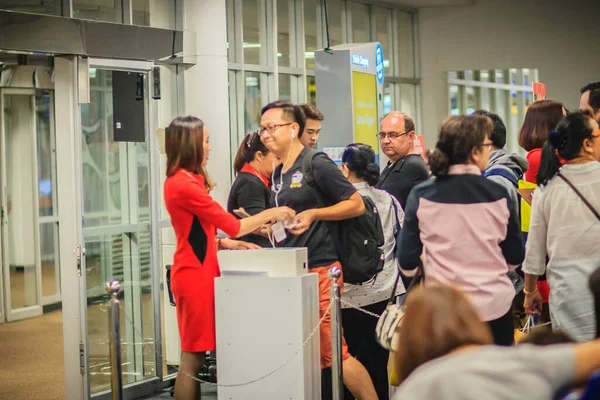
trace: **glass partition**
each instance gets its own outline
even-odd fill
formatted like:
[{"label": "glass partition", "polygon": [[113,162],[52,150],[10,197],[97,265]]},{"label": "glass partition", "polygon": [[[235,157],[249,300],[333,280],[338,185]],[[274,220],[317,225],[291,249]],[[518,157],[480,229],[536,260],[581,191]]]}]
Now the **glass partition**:
[{"label": "glass partition", "polygon": [[50,15],[61,15],[61,4],[62,0],[0,0],[0,9],[3,9],[11,11],[25,12]]},{"label": "glass partition", "polygon": [[[91,393],[97,393],[110,389],[110,370],[108,346],[107,316],[108,300],[104,287],[106,281],[118,279],[122,287],[121,310],[122,369],[124,385],[134,383],[156,376],[156,365],[153,294],[152,287],[151,215],[150,210],[150,158],[146,125],[147,97],[138,93],[147,93],[147,75],[142,73],[90,69],[91,102],[81,106],[81,117],[83,141],[82,152],[86,283],[89,374]],[[142,132],[141,142],[136,138],[135,132]],[[124,114],[121,109],[133,110]]]},{"label": "glass partition", "polygon": [[399,57],[400,75],[402,77],[415,77],[415,57],[413,23],[413,14],[402,12],[398,12],[398,26],[397,49]]},{"label": "glass partition", "polygon": [[369,42],[370,32],[369,13],[369,9],[368,5],[364,4],[356,3],[351,3],[352,11],[351,10],[352,20],[352,39],[353,43],[365,43]]},{"label": "glass partition", "polygon": [[36,109],[37,163],[38,194],[39,212],[40,252],[42,279],[42,294],[44,304],[56,303],[60,301],[60,279],[59,256],[58,211],[56,169],[56,150],[54,112],[54,91],[37,90],[35,98]]},{"label": "glass partition", "polygon": [[266,8],[264,2],[259,0],[242,0],[243,37],[243,51],[244,63],[249,64],[265,65],[267,60],[266,23]]},{"label": "glass partition", "polygon": [[167,29],[175,29],[175,0],[132,0],[132,12],[133,24]]},{"label": "glass partition", "polygon": [[531,83],[538,80],[538,70],[531,68],[511,68],[513,69],[449,71],[448,75],[449,110],[452,115],[468,114],[477,109],[490,109],[500,116],[507,128],[507,138],[506,149],[511,152],[524,154],[524,150],[518,145],[518,134],[528,107],[533,101],[533,90]]},{"label": "glass partition", "polygon": [[122,5],[123,7],[122,0],[72,0],[73,16],[75,18],[86,19],[109,22],[123,23]]},{"label": "glass partition", "polygon": [[10,306],[6,314],[15,314],[14,319],[18,319],[19,310],[38,308],[37,314],[41,314],[41,299],[38,291],[39,279],[38,263],[36,218],[38,211],[35,203],[37,186],[35,178],[36,153],[35,148],[35,119],[33,113],[33,96],[28,93],[22,93],[18,92],[6,92],[2,94],[3,117],[2,170],[2,178],[3,198],[6,203],[3,207],[3,216],[2,247],[4,276],[8,283],[5,287],[9,293],[5,296]]}]

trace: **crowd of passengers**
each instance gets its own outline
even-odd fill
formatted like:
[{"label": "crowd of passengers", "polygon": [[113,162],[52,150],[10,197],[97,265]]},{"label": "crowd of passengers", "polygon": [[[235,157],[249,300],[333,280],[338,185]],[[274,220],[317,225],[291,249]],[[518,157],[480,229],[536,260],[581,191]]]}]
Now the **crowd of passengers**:
[{"label": "crowd of passengers", "polygon": [[[216,251],[270,247],[307,247],[309,271],[319,276],[320,348],[323,399],[331,398],[332,347],[329,317],[330,267],[344,269],[335,239],[336,224],[365,214],[365,204],[374,204],[381,223],[383,267],[372,280],[359,284],[338,282],[342,287],[342,365],[346,399],[553,399],[600,398],[594,390],[594,372],[600,369],[599,309],[600,305],[600,81],[581,88],[580,111],[569,112],[559,101],[539,99],[529,106],[517,139],[527,157],[506,151],[507,131],[502,119],[491,110],[479,110],[470,115],[451,116],[442,122],[435,147],[424,156],[415,145],[417,131],[412,117],[399,111],[389,112],[381,122],[377,139],[388,164],[380,171],[377,150],[366,144],[352,143],[344,149],[339,166],[324,153],[315,150],[325,117],[314,105],[276,101],[262,108],[259,129],[242,138],[233,166],[236,177],[225,209],[209,195],[214,184],[205,168],[210,150],[209,129],[198,117],[176,117],[166,130],[167,176],[164,187],[165,202],[178,241],[170,277],[176,305],[182,355],[175,391],[177,399],[200,399],[200,385],[189,376],[198,376],[207,352],[216,350],[214,279],[220,275]],[[378,343],[375,332],[378,319],[352,307],[350,303],[380,316],[390,304],[401,304],[406,314],[396,329],[398,340],[391,353]],[[539,325],[516,345],[515,340],[525,322]]]}]

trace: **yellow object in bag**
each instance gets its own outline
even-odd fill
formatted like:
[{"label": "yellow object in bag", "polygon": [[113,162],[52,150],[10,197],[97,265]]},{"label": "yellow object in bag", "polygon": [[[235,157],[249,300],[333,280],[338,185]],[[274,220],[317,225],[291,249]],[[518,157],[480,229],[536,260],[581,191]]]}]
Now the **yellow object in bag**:
[{"label": "yellow object in bag", "polygon": [[536,319],[533,315],[529,315],[525,324],[523,328],[521,329],[515,329],[514,335],[515,343],[517,344],[521,341],[525,339],[529,334],[537,325]]},{"label": "yellow object in bag", "polygon": [[[529,232],[529,227],[531,212],[531,205],[525,199],[521,199],[521,208],[520,212],[521,216],[521,232]],[[537,188],[537,185],[523,180],[519,180],[518,185],[519,189],[533,189]]]},{"label": "yellow object in bag", "polygon": [[519,329],[514,329],[514,341],[515,343],[519,343],[522,340],[527,337],[527,334],[523,332]]},{"label": "yellow object in bag", "polygon": [[391,351],[389,353],[387,369],[389,384],[396,387],[400,385],[400,380],[396,370],[395,356],[396,358],[395,352]]}]

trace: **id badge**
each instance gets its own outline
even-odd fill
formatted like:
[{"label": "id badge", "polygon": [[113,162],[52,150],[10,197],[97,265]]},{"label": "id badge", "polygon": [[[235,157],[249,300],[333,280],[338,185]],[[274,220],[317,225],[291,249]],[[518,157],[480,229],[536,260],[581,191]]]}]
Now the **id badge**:
[{"label": "id badge", "polygon": [[272,225],[272,230],[275,241],[279,243],[280,242],[284,240],[287,236],[283,223],[279,221]]}]

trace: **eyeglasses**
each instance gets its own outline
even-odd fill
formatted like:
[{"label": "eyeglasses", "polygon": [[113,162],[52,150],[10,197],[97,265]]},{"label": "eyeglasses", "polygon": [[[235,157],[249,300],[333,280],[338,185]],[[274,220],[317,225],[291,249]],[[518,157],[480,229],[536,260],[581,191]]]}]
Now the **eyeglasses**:
[{"label": "eyeglasses", "polygon": [[269,134],[273,134],[278,128],[285,126],[288,126],[294,123],[292,122],[288,123],[282,124],[276,124],[264,126],[261,126],[259,130],[259,136],[262,136],[265,132],[266,130]]},{"label": "eyeglasses", "polygon": [[409,134],[412,130],[402,133],[394,132],[379,132],[376,136],[379,140],[383,140],[387,137],[386,136],[391,139],[396,139],[401,136]]},{"label": "eyeglasses", "polygon": [[480,146],[484,147],[488,147],[486,148],[491,149],[493,145],[493,143],[491,142],[487,143],[484,143]]}]

